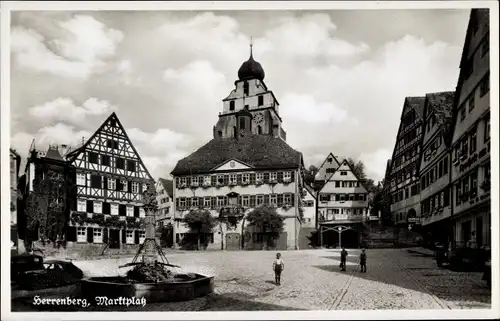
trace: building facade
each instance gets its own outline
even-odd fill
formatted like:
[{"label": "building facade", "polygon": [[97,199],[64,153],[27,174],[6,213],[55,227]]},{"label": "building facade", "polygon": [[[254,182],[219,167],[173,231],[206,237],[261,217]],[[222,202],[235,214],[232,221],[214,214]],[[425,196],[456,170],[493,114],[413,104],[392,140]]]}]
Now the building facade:
[{"label": "building facade", "polygon": [[423,136],[422,132],[423,120],[423,110],[425,97],[406,97],[403,108],[401,120],[391,161],[391,166],[388,185],[391,197],[391,211],[395,224],[402,226],[412,226],[420,224],[420,183],[418,172],[420,165],[421,144]]},{"label": "building facade", "polygon": [[[24,173],[19,179],[19,191],[21,200],[18,204],[18,233],[20,239],[35,241],[42,239],[56,241],[64,241],[65,229],[75,202],[75,168],[63,159],[58,146],[49,145],[48,150],[37,149],[34,140],[28,154],[26,165]],[[34,210],[44,212],[45,217],[35,224],[33,223],[30,203],[38,198],[44,198],[46,201]],[[57,228],[50,230],[49,226],[57,220]]]},{"label": "building facade", "polygon": [[491,245],[491,213],[490,192],[491,180],[490,149],[491,145],[490,134],[490,99],[489,24],[489,9],[473,9],[471,13],[460,65],[460,72],[456,92],[451,149],[452,156],[451,181],[454,199],[452,203],[453,213],[454,242],[456,247],[467,246],[481,247]]},{"label": "building facade", "polygon": [[316,192],[310,187],[304,184],[304,188],[303,192],[304,196],[302,199],[303,213],[303,221],[301,227],[308,228],[315,228],[317,220],[317,209],[316,211],[317,199]]},{"label": "building facade", "polygon": [[168,225],[166,224],[172,223],[173,213],[172,207],[173,201],[173,181],[159,178],[156,184],[157,201],[158,207],[158,211],[156,215],[156,222],[158,227],[162,227]]},{"label": "building facade", "polygon": [[421,209],[422,225],[426,239],[432,243],[439,242],[446,245],[452,239],[451,220],[452,209],[451,202],[450,179],[450,168],[451,162],[449,150],[450,140],[450,132],[452,117],[452,110],[454,99],[454,92],[442,92],[427,94],[424,107],[424,127],[422,147],[422,154],[419,173],[420,177],[420,187]]},{"label": "building facade", "polygon": [[92,246],[99,247],[105,244],[111,248],[134,248],[145,240],[145,230],[142,223],[145,213],[143,206],[142,194],[154,181],[129,138],[115,113],[112,113],[89,139],[81,146],[65,155],[66,161],[76,168],[76,202],[71,212],[67,234],[67,240],[70,246]]},{"label": "building facade", "polygon": [[278,240],[278,249],[297,249],[298,235],[303,218],[301,199],[303,162],[301,153],[294,150],[286,142],[286,136],[279,113],[279,105],[272,91],[268,90],[264,80],[265,73],[260,64],[254,60],[251,52],[249,60],[243,63],[238,72],[238,79],[235,83],[235,88],[223,102],[223,109],[213,130],[213,139],[190,155],[179,161],[171,174],[174,180],[174,211],[175,215],[174,234],[178,245],[182,244],[184,238],[193,233],[185,225],[183,219],[191,209],[204,209],[209,211],[214,218],[230,217],[234,219],[232,224],[221,223],[204,236],[209,248],[220,249],[260,248],[260,232],[245,224],[245,216],[255,208],[265,204],[275,206],[278,213],[284,217],[284,228]]},{"label": "building facade", "polygon": [[338,246],[339,239],[337,233],[331,228],[340,227],[349,227],[349,229],[342,233],[342,245],[349,247],[357,247],[361,244],[362,238],[362,223],[369,219],[368,198],[368,192],[359,179],[355,174],[347,161],[345,159],[330,177],[323,187],[318,193],[318,213],[320,232],[322,235],[321,245],[334,246]]}]

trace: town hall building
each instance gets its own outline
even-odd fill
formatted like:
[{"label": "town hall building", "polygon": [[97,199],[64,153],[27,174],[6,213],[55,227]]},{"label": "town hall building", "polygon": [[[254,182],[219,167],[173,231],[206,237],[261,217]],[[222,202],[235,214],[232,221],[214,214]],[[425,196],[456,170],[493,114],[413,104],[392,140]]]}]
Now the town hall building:
[{"label": "town hall building", "polygon": [[265,74],[261,64],[254,60],[251,50],[249,59],[240,67],[234,89],[223,101],[222,111],[216,124],[213,128],[213,139],[185,158],[179,161],[172,172],[174,188],[174,233],[177,244],[182,244],[182,239],[191,233],[182,220],[191,209],[206,209],[216,218],[232,216],[234,224],[219,224],[203,237],[209,248],[220,249],[261,249],[260,232],[247,225],[244,217],[255,208],[265,204],[276,206],[278,214],[284,217],[284,227],[277,242],[278,249],[298,249],[298,236],[303,218],[301,195],[303,195],[302,181],[303,155],[288,145],[286,141],[286,134],[279,111],[279,104],[273,92],[269,90],[264,82]]}]

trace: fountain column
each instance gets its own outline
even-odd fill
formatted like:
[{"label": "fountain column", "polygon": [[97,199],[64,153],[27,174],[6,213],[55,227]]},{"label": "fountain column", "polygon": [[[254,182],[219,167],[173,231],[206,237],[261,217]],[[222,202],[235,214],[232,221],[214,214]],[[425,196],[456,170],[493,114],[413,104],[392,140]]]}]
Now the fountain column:
[{"label": "fountain column", "polygon": [[157,254],[155,246],[156,246],[155,235],[155,215],[153,211],[149,210],[150,211],[146,211],[145,224],[146,228],[145,235],[144,254],[143,259],[144,263],[149,264],[154,263],[157,259]]}]

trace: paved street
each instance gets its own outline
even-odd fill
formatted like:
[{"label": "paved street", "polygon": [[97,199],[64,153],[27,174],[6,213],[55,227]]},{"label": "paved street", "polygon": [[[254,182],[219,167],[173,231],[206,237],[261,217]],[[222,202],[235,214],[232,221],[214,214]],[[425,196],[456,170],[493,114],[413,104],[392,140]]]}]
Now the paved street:
[{"label": "paved street", "polygon": [[[333,310],[400,309],[457,309],[490,308],[491,292],[481,280],[481,273],[461,273],[437,268],[433,258],[419,250],[394,249],[368,250],[368,260],[367,273],[360,273],[357,265],[359,250],[349,250],[347,272],[339,272],[339,251],[329,249],[282,252],[285,268],[283,273],[281,286],[274,285],[272,263],[276,252],[256,251],[234,252],[193,252],[166,254],[171,263],[183,266],[188,271],[215,276],[215,294],[188,302],[172,303],[157,303],[149,304],[144,308],[129,308],[130,310],[169,311],[257,310]],[[131,260],[131,258],[73,262],[89,276],[106,275],[115,275],[119,272],[124,273],[118,266]]]}]

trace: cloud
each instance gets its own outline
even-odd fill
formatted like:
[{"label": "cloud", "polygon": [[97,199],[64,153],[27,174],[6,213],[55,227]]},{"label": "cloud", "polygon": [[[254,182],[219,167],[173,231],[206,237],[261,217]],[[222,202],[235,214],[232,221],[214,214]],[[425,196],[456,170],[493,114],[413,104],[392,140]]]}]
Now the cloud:
[{"label": "cloud", "polygon": [[377,181],[381,180],[384,178],[387,162],[392,156],[392,150],[386,149],[379,149],[371,153],[366,154],[362,154],[359,158],[365,165],[365,170],[369,177],[370,177]]},{"label": "cloud", "polygon": [[310,123],[338,123],[350,120],[347,113],[345,110],[338,108],[331,103],[325,102],[316,102],[313,96],[294,94],[285,94],[281,102],[284,107],[281,113],[285,120],[292,120]]},{"label": "cloud", "polygon": [[14,134],[11,138],[11,146],[20,152],[20,154],[26,156],[28,152],[33,139],[35,140],[35,146],[40,149],[46,149],[49,144],[55,145],[68,144],[66,145],[76,146],[82,143],[82,138],[88,139],[93,134],[85,130],[78,130],[73,126],[62,123],[57,123],[54,125],[40,128],[36,133],[20,132]]},{"label": "cloud", "polygon": [[46,72],[65,77],[86,78],[96,71],[103,68],[106,64],[106,59],[112,57],[115,53],[117,44],[122,41],[124,36],[121,31],[109,28],[91,16],[83,15],[76,15],[71,19],[58,22],[59,35],[46,36],[34,30],[19,26],[12,27],[11,36],[11,48],[13,57],[21,68],[38,72]]},{"label": "cloud", "polygon": [[29,114],[39,120],[46,121],[68,121],[74,123],[81,123],[87,115],[96,116],[106,114],[117,109],[115,106],[111,105],[109,101],[101,100],[93,97],[88,99],[80,106],[75,105],[72,99],[59,97],[52,101],[43,104],[29,108]]},{"label": "cloud", "polygon": [[312,57],[350,56],[365,52],[369,50],[369,46],[363,42],[355,44],[339,38],[333,37],[331,34],[337,29],[336,25],[332,22],[330,16],[326,14],[309,14],[299,18],[295,17],[285,17],[279,20],[279,25],[271,29],[266,32],[266,38],[272,46],[272,50],[283,52],[290,52],[294,55]]},{"label": "cloud", "polygon": [[[93,43],[80,26],[91,23],[89,19],[77,19],[71,24],[60,24],[76,18],[75,14],[63,17],[39,14],[37,28],[13,23],[13,59],[24,68],[66,76],[58,78],[13,71],[12,85],[15,89],[13,116],[33,113],[28,109],[42,101],[53,102],[54,97],[68,97],[60,105],[85,107],[80,103],[89,97],[99,97],[120,107],[120,112],[130,125],[126,130],[152,172],[166,177],[178,160],[198,148],[212,138],[212,129],[222,108],[222,101],[234,88],[238,67],[249,57],[249,39],[252,34],[254,58],[261,63],[266,73],[265,83],[280,102],[280,112],[289,145],[303,153],[306,164],[319,166],[329,152],[365,161],[368,174],[377,181],[383,177],[386,162],[392,151],[405,97],[444,90],[452,90],[456,86],[462,43],[447,43],[452,39],[463,39],[463,28],[444,28],[438,33],[421,37],[422,26],[434,23],[421,12],[406,11],[413,18],[403,31],[396,30],[391,19],[381,19],[377,25],[364,25],[358,21],[330,13],[288,12],[219,12],[111,12],[89,13],[97,23],[91,30],[108,36]],[[75,114],[82,115],[87,111],[78,110],[70,113],[46,113],[55,120],[78,125]],[[36,133],[39,127],[23,128],[22,123],[15,127],[18,132]],[[363,36],[365,28],[377,31],[377,41]],[[466,25],[467,13],[462,18],[448,21],[449,25]],[[78,50],[64,47],[63,42],[83,49],[80,58],[68,58],[78,55]],[[101,121],[89,118],[84,127],[98,126]],[[37,89],[36,96],[21,89],[27,85]],[[344,13],[354,18],[356,13]],[[394,13],[379,13],[388,17]],[[88,42],[91,48],[82,48]],[[121,30],[115,33],[108,30]]]}]

